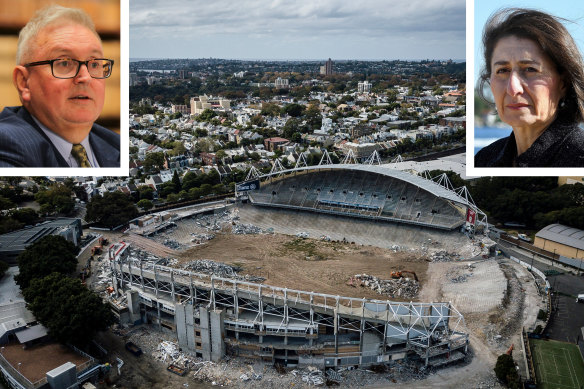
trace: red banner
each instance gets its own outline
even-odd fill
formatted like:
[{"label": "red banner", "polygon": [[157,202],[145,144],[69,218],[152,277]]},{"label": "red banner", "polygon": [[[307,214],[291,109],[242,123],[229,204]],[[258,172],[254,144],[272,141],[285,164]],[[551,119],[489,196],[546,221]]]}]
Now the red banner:
[{"label": "red banner", "polygon": [[476,212],[474,211],[470,208],[467,209],[466,222],[471,224],[474,225],[475,223],[476,216]]}]

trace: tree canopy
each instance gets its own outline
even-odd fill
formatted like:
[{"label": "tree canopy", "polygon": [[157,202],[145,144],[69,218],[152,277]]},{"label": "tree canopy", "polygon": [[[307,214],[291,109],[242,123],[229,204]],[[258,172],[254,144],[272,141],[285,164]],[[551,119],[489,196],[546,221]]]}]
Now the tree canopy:
[{"label": "tree canopy", "polygon": [[26,289],[33,279],[42,278],[54,272],[67,275],[72,273],[76,270],[78,248],[71,242],[60,236],[56,235],[49,235],[42,238],[28,247],[18,256],[19,274],[15,276],[15,280],[22,290]]},{"label": "tree canopy", "polygon": [[84,286],[79,279],[71,278],[59,273],[53,273],[45,277],[32,280],[29,287],[23,290],[23,294],[28,307],[39,322],[47,328],[50,336],[61,343],[85,344],[91,340],[96,332],[104,330],[115,322],[115,317],[107,305],[103,303],[99,296]]},{"label": "tree canopy", "polygon": [[72,194],[72,190],[65,185],[59,184],[55,184],[44,190],[39,191],[35,196],[35,200],[41,205],[41,213],[47,213],[51,214],[56,213],[69,214],[74,208],[75,203]]},{"label": "tree canopy", "polygon": [[86,220],[97,222],[109,228],[113,228],[126,223],[137,216],[138,212],[131,198],[120,192],[106,192],[103,196],[99,195],[92,197],[90,201],[87,205]]}]

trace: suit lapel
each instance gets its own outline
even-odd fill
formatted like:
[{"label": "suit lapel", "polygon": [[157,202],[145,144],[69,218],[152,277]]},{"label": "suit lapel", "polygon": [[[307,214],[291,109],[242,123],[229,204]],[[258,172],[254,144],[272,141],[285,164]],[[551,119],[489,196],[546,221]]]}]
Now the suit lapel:
[{"label": "suit lapel", "polygon": [[[120,167],[120,153],[119,149],[113,146],[106,139],[102,138],[99,134],[99,130],[95,124],[90,133],[89,139],[94,155],[98,162],[101,167]],[[106,131],[110,130],[104,129]]]},{"label": "suit lapel", "polygon": [[41,156],[42,161],[37,165],[45,166],[70,167],[65,159],[61,155],[57,149],[41,128],[37,124],[28,111],[23,107],[17,112],[17,116],[24,120],[33,127],[42,138],[46,140],[50,146],[49,152],[46,154]]}]

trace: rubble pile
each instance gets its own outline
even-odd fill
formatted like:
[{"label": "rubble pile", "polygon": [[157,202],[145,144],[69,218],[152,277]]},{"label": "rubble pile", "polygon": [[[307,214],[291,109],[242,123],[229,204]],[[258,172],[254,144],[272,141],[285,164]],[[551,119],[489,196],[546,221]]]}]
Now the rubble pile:
[{"label": "rubble pile", "polygon": [[205,259],[201,260],[197,260],[191,261],[187,263],[182,266],[183,269],[199,273],[214,275],[220,277],[229,278],[233,278],[237,276],[237,271],[241,270],[241,268],[210,260]]},{"label": "rubble pile", "polygon": [[419,283],[413,279],[407,278],[403,278],[384,280],[374,276],[365,274],[355,275],[355,279],[360,281],[362,287],[367,287],[375,291],[379,294],[385,295],[393,298],[397,297],[404,298],[412,298],[418,295],[419,287]]},{"label": "rubble pile", "polygon": [[179,351],[178,343],[167,341],[162,341],[158,346],[157,350],[154,352],[152,354],[154,358],[164,363],[168,364],[172,364],[181,368],[185,369],[189,369],[194,366],[195,362],[188,355]]},{"label": "rubble pile", "polygon": [[232,233],[235,234],[239,235],[258,234],[272,234],[275,230],[271,227],[267,229],[263,229],[259,227],[255,226],[251,224],[236,224],[232,226]]},{"label": "rubble pile", "polygon": [[459,259],[460,255],[456,253],[450,253],[446,251],[442,250],[431,254],[430,258],[432,263],[433,262],[451,262]]},{"label": "rubble pile", "polygon": [[474,274],[470,273],[472,274],[464,274],[453,278],[452,277],[450,281],[453,283],[460,283],[467,282],[469,277],[470,277]]},{"label": "rubble pile", "polygon": [[215,238],[215,234],[201,234],[191,233],[192,238],[191,241],[192,242],[196,244],[202,244],[206,242]]},{"label": "rubble pile", "polygon": [[324,384],[325,380],[323,372],[317,368],[312,366],[308,366],[307,371],[303,372],[299,372],[298,370],[293,370],[292,373],[296,378],[300,374],[302,381],[310,386],[319,386]]},{"label": "rubble pile", "polygon": [[191,261],[183,265],[181,269],[192,271],[198,273],[202,273],[224,278],[228,278],[251,282],[263,282],[265,278],[256,276],[246,275],[240,275],[236,273],[242,269],[239,267],[229,265],[222,263],[206,259],[204,260],[197,260]]},{"label": "rubble pile", "polygon": [[166,239],[163,241],[163,245],[172,249],[173,249],[177,250],[181,248],[181,244],[175,240],[171,239]]}]

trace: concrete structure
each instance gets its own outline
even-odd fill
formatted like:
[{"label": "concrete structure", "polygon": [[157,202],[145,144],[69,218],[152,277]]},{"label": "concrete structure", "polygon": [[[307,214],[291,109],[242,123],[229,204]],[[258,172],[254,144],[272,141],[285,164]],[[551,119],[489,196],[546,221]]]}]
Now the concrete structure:
[{"label": "concrete structure", "polygon": [[286,170],[273,168],[269,174],[252,177],[262,181],[259,189],[236,194],[242,198],[247,198],[253,205],[306,211],[409,224],[447,230],[454,230],[461,227],[471,230],[477,228],[484,229],[488,228],[486,215],[474,203],[465,187],[454,190],[445,174],[432,178],[425,178],[392,168],[374,165],[373,153],[366,164],[353,164],[349,163],[337,164],[324,163],[325,155],[318,166],[299,167]]},{"label": "concrete structure", "polygon": [[285,144],[289,142],[289,140],[284,138],[278,137],[271,137],[273,138],[268,138],[264,139],[264,145],[267,150],[272,151],[276,150],[279,146]]},{"label": "concrete structure", "polygon": [[35,226],[0,235],[0,259],[10,264],[16,263],[16,257],[30,245],[45,236],[50,235],[58,235],[62,236],[67,240],[78,246],[82,233],[81,219],[59,218],[58,219],[38,224]]},{"label": "concrete structure", "polygon": [[190,115],[198,115],[206,109],[222,109],[226,111],[230,110],[230,100],[218,98],[216,99],[209,99],[205,94],[204,96],[192,97],[190,101],[191,107]]},{"label": "concrete structure", "polygon": [[277,77],[275,81],[275,87],[279,89],[288,89],[289,87],[289,80],[287,79],[282,79],[281,77]]},{"label": "concrete structure", "polygon": [[172,105],[171,108],[172,113],[180,112],[182,115],[186,115],[186,116],[190,115],[190,110],[189,106],[185,105]]},{"label": "concrete structure", "polygon": [[369,93],[371,90],[372,84],[366,80],[365,81],[359,82],[358,83],[358,92],[361,93]]},{"label": "concrete structure", "polygon": [[331,59],[329,58],[325,65],[321,66],[320,69],[320,74],[325,75],[332,75],[333,73],[333,63]]},{"label": "concrete structure", "polygon": [[545,227],[536,234],[534,245],[539,248],[566,257],[571,258],[580,259],[583,264],[582,268],[584,268],[584,231],[559,224],[552,224]]},{"label": "concrete structure", "polygon": [[292,366],[316,365],[321,368],[376,364],[404,358],[408,355],[418,355],[426,366],[438,366],[462,359],[467,353],[468,335],[458,329],[464,322],[462,315],[449,303],[412,303],[362,299],[295,290],[205,275],[158,265],[133,254],[124,242],[111,248],[109,254],[113,284],[117,295],[130,292],[139,294],[141,320],[171,329],[177,333],[179,344],[183,349],[207,360],[217,360],[226,354],[258,359],[266,362]]}]

